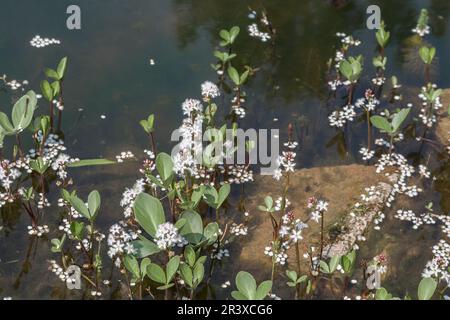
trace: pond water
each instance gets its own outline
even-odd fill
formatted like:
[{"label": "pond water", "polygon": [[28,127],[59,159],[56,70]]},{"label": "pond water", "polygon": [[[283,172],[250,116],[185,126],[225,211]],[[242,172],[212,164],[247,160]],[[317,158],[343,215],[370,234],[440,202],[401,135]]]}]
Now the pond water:
[{"label": "pond water", "polygon": [[[426,39],[436,47],[440,62],[433,80],[442,88],[450,88],[450,64],[445,63],[445,58],[450,56],[450,2],[446,0],[405,1],[401,0],[371,1],[351,1],[341,8],[331,5],[332,1],[318,0],[249,1],[235,0],[192,0],[76,1],[82,11],[82,30],[67,31],[65,10],[71,1],[2,0],[0,7],[0,73],[16,79],[28,79],[30,89],[38,90],[44,68],[55,65],[63,55],[69,57],[68,75],[64,83],[65,108],[63,122],[65,141],[71,155],[84,158],[114,157],[122,151],[130,150],[137,154],[148,145],[148,139],[138,123],[152,112],[156,117],[156,137],[159,150],[169,152],[174,143],[169,142],[170,133],[178,127],[182,118],[181,104],[185,98],[200,96],[200,84],[206,80],[216,81],[217,76],[209,65],[215,62],[212,52],[217,45],[219,30],[237,25],[242,31],[235,49],[242,64],[261,68],[246,88],[248,94],[247,117],[242,126],[246,128],[279,128],[283,136],[289,123],[293,123],[299,136],[304,139],[297,160],[297,168],[360,162],[357,152],[365,140],[364,126],[352,132],[345,151],[329,143],[338,131],[329,127],[327,118],[331,110],[328,105],[329,92],[326,83],[327,62],[334,53],[337,31],[352,34],[364,42],[359,51],[368,56],[375,52],[374,32],[366,29],[366,9],[369,4],[378,4],[392,36],[387,54],[390,58],[389,72],[396,75],[405,87],[419,88],[424,81],[404,55],[404,43],[411,35],[421,8],[429,8],[434,33]],[[29,299],[66,298],[86,297],[66,290],[43,262],[52,258],[48,241],[41,239],[30,239],[26,233],[28,218],[23,211],[9,209],[1,212],[0,249],[0,296]],[[104,232],[123,215],[119,203],[123,190],[136,180],[138,164],[132,163],[112,168],[75,169],[71,173],[81,194],[85,194],[94,188],[99,190],[104,200],[99,222]],[[263,4],[277,30],[276,46],[260,43],[247,35],[246,28],[251,22],[248,8],[261,9]],[[385,234],[412,247],[422,241],[409,227],[404,229],[389,225]],[[430,255],[425,248],[423,261],[417,262],[417,278],[411,279],[398,270],[398,277],[392,280],[392,287],[411,288],[416,285],[422,267]],[[29,42],[36,34],[61,40],[61,45],[38,49],[30,46]],[[448,180],[444,185],[435,183],[429,193],[429,197],[442,205],[448,195],[441,192],[450,188]],[[373,237],[363,251],[366,255],[377,254],[383,235]],[[0,92],[0,107],[5,111],[16,96]],[[45,218],[56,224],[60,220],[56,211]],[[449,212],[448,202],[435,210]],[[445,170],[441,161],[434,164],[435,170]],[[429,240],[436,237],[434,228],[425,237]],[[122,296],[118,288],[111,296]],[[58,195],[53,193],[51,200],[55,203]],[[235,275],[224,275],[231,280]]]}]

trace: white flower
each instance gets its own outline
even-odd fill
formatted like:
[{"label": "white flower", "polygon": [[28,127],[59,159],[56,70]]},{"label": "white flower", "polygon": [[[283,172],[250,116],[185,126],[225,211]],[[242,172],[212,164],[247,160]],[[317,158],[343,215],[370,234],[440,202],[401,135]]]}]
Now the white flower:
[{"label": "white flower", "polygon": [[161,250],[165,250],[171,248],[175,246],[182,247],[188,243],[179,233],[179,232],[175,225],[169,222],[167,222],[158,226],[155,236],[155,241],[157,245]]},{"label": "white flower", "polygon": [[213,99],[220,96],[220,91],[216,84],[213,83],[209,81],[205,81],[201,86],[202,95],[204,99],[209,100],[209,99]]}]

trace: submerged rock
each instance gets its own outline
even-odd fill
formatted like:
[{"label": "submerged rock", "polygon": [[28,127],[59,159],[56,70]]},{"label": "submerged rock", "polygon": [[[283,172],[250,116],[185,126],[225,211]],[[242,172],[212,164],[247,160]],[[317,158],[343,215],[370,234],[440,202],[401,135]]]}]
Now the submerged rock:
[{"label": "submerged rock", "polygon": [[[357,218],[352,217],[350,213],[367,187],[376,186],[385,194],[390,192],[390,184],[386,183],[386,178],[382,175],[378,175],[373,166],[355,165],[345,165],[347,166],[325,167],[300,170],[291,175],[291,181],[288,196],[294,210],[295,217],[304,221],[308,220],[306,205],[308,198],[315,196],[329,201],[329,208],[325,215],[324,221],[326,237],[325,241],[328,245],[324,254],[342,254],[351,249],[358,237],[364,233],[385,199],[381,199],[373,206],[368,206],[366,210],[358,210]],[[264,268],[271,268],[271,259],[264,255],[264,249],[272,241],[273,229],[270,219],[265,213],[258,210],[258,205],[263,204],[265,196],[269,195],[276,199],[281,196],[284,186],[270,176],[256,177],[248,199],[247,206],[254,220],[250,223],[251,227],[248,238],[242,248],[239,261],[247,270],[257,272]],[[304,239],[301,243],[319,244],[320,224],[310,220],[308,228],[304,230]],[[288,263],[295,265],[295,249],[291,248],[288,252],[289,256]],[[302,249],[300,254],[305,253]]]}]

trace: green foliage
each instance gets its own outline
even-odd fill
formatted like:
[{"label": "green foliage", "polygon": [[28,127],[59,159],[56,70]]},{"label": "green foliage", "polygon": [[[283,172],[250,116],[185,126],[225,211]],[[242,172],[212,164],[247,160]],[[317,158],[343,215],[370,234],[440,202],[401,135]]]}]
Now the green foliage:
[{"label": "green foliage", "polygon": [[376,34],[376,38],[378,43],[381,48],[386,48],[387,45],[390,39],[390,32],[385,30],[385,24],[383,20],[380,26],[380,28]]},{"label": "green foliage", "polygon": [[147,276],[152,280],[163,285],[159,287],[158,286],[158,290],[165,290],[174,286],[173,280],[177,272],[180,265],[180,256],[173,256],[169,261],[166,266],[165,270],[157,264],[151,262],[147,264],[146,269]]},{"label": "green foliage", "polygon": [[105,159],[86,159],[84,160],[80,160],[72,163],[68,163],[67,166],[67,167],[72,168],[84,167],[89,166],[94,166],[107,165],[116,164],[117,162],[111,160]]},{"label": "green foliage", "polygon": [[339,70],[342,75],[349,81],[353,83],[357,82],[359,79],[363,70],[363,66],[362,62],[363,60],[362,56],[359,56],[355,58],[354,57],[350,57],[347,59],[342,60],[339,66]]},{"label": "green foliage", "polygon": [[96,189],[89,194],[88,199],[88,206],[78,197],[75,194],[69,195],[68,200],[73,208],[84,217],[90,221],[93,222],[97,217],[101,202],[100,195]]},{"label": "green foliage", "polygon": [[286,284],[290,287],[296,287],[300,284],[307,281],[309,276],[305,275],[298,277],[297,272],[287,270],[286,273],[287,276],[290,281]]},{"label": "green foliage", "polygon": [[236,300],[264,300],[270,292],[272,288],[272,281],[268,280],[263,282],[258,286],[254,278],[249,272],[242,271],[237,274],[235,281],[238,291],[234,291],[231,293],[232,297]]},{"label": "green foliage", "polygon": [[0,119],[1,133],[5,135],[14,135],[21,132],[30,126],[33,118],[34,112],[37,106],[37,99],[36,95],[33,91],[29,91],[23,96],[14,104],[11,115],[12,123],[10,121],[8,117],[4,112],[0,112]]},{"label": "green foliage", "polygon": [[231,65],[228,69],[228,75],[233,82],[236,86],[241,86],[245,83],[248,78],[249,74],[250,71],[248,69],[241,74],[232,66]]},{"label": "green foliage", "polygon": [[140,124],[144,130],[146,132],[149,134],[154,132],[154,116],[152,113],[148,118],[140,121]]},{"label": "green foliage", "polygon": [[140,226],[150,235],[154,238],[159,225],[165,222],[165,216],[163,208],[161,202],[156,198],[146,193],[142,193],[137,196],[134,205],[134,211],[135,217]]},{"label": "green foliage", "polygon": [[229,31],[227,30],[221,30],[219,33],[220,36],[222,40],[220,43],[220,44],[222,47],[231,46],[235,41],[240,32],[240,28],[236,26],[233,26]]},{"label": "green foliage", "polygon": [[437,281],[431,278],[423,278],[419,284],[418,289],[418,299],[421,300],[430,300],[433,296],[436,290],[438,285]]},{"label": "green foliage", "polygon": [[435,56],[436,52],[436,48],[434,47],[429,48],[425,46],[424,46],[420,48],[419,53],[420,56],[423,62],[428,65],[431,65]]},{"label": "green foliage", "polygon": [[57,253],[62,252],[62,250],[64,243],[66,239],[66,234],[64,234],[61,239],[52,239],[51,242],[52,245],[51,250],[53,253]]},{"label": "green foliage", "polygon": [[401,127],[404,122],[408,116],[410,112],[410,108],[405,108],[394,114],[390,123],[387,118],[377,115],[370,118],[371,123],[377,128],[383,132],[387,133],[391,136],[398,134]]}]

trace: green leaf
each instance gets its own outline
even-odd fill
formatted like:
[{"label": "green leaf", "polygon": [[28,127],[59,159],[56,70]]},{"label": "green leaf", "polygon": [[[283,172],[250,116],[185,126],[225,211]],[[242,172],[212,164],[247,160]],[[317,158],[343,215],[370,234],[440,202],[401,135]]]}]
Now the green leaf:
[{"label": "green leaf", "polygon": [[181,264],[180,267],[180,274],[182,278],[187,284],[188,286],[192,288],[194,287],[193,280],[193,275],[192,270],[189,266],[185,264]]},{"label": "green leaf", "polygon": [[377,128],[385,132],[389,133],[393,133],[393,130],[389,122],[383,117],[376,115],[377,116],[372,116],[370,119],[371,123]]},{"label": "green leaf", "polygon": [[147,233],[154,238],[159,225],[165,222],[165,216],[163,208],[161,202],[157,199],[150,195],[145,193],[140,193],[137,197],[134,204],[134,213],[137,221],[140,225]]},{"label": "green leaf", "polygon": [[238,291],[233,291],[232,290],[231,295],[235,300],[250,300],[247,297],[240,292]]},{"label": "green leaf", "polygon": [[341,260],[341,256],[335,256],[331,258],[329,264],[329,269],[330,273],[334,273],[336,271],[337,267],[339,264]]},{"label": "green leaf", "polygon": [[197,263],[194,268],[193,271],[193,284],[194,286],[198,286],[201,282],[203,279],[205,270],[204,269],[204,265],[201,263]]},{"label": "green leaf", "polygon": [[350,80],[352,77],[352,65],[346,60],[342,60],[339,66],[339,70],[344,77],[348,80]]},{"label": "green leaf", "polygon": [[147,275],[148,275],[150,279],[158,283],[165,284],[163,285],[167,284],[166,277],[164,270],[159,266],[159,265],[152,263],[147,266]]},{"label": "green leaf", "polygon": [[321,260],[319,263],[320,267],[322,273],[330,274],[330,269],[328,265],[325,261]]},{"label": "green leaf", "polygon": [[231,28],[229,32],[229,40],[230,44],[233,44],[235,40],[239,34],[240,32],[240,28],[237,26],[235,26]]},{"label": "green leaf", "polygon": [[268,196],[266,196],[264,200],[264,201],[266,208],[270,210],[271,208],[272,210],[273,205],[273,201],[272,197]]},{"label": "green leaf", "polygon": [[410,110],[409,108],[404,108],[396,114],[395,114],[393,119],[392,122],[393,131],[396,132],[399,130],[402,124],[405,120],[409,114]]},{"label": "green leaf", "polygon": [[187,264],[191,267],[192,267],[195,265],[196,259],[196,255],[194,250],[192,246],[191,245],[187,245],[184,252],[184,257]]},{"label": "green leaf", "polygon": [[220,208],[227,198],[230,193],[231,188],[229,184],[224,184],[219,190],[217,204],[217,208]]},{"label": "green leaf", "polygon": [[54,81],[51,85],[53,92],[53,96],[55,97],[59,96],[61,88],[60,83],[59,81]]},{"label": "green leaf", "polygon": [[182,213],[181,218],[186,220],[186,222],[180,230],[180,234],[185,237],[188,242],[195,245],[199,243],[203,240],[203,222],[201,216],[197,212],[191,211],[186,211]]},{"label": "green leaf", "polygon": [[390,296],[386,289],[384,288],[378,288],[375,294],[375,299],[378,300],[390,300],[389,296]]},{"label": "green leaf", "polygon": [[41,90],[44,97],[50,102],[53,100],[53,89],[50,84],[47,80],[43,80],[41,83]]},{"label": "green leaf", "polygon": [[430,300],[433,296],[436,290],[438,283],[432,278],[423,278],[420,283],[418,287],[418,296],[419,300]]},{"label": "green leaf", "polygon": [[230,78],[234,83],[237,86],[241,85],[240,84],[240,77],[238,72],[234,67],[230,66],[228,69],[228,74]]},{"label": "green leaf", "polygon": [[147,257],[160,252],[161,251],[159,247],[153,242],[143,237],[140,237],[140,240],[136,240],[132,242],[133,247],[136,251],[136,255],[138,258],[142,258]]},{"label": "green leaf", "polygon": [[96,216],[100,207],[101,201],[100,195],[98,191],[96,190],[95,190],[91,192],[88,197],[88,208],[91,216],[93,220]]},{"label": "green leaf", "polygon": [[249,75],[249,72],[251,71],[247,70],[240,76],[240,78],[239,85],[243,85],[247,79]]},{"label": "green leaf", "polygon": [[298,277],[297,272],[288,270],[286,270],[286,274],[287,276],[291,281],[296,282]]},{"label": "green leaf", "polygon": [[0,113],[0,125],[6,134],[14,134],[14,128],[10,121],[8,117],[5,113],[1,112]]},{"label": "green leaf", "polygon": [[92,166],[107,165],[116,164],[117,162],[106,159],[85,159],[87,160],[82,160],[75,162],[67,164],[68,167],[73,168],[81,167]]},{"label": "green leaf", "polygon": [[45,71],[46,76],[50,78],[58,80],[59,79],[59,75],[58,75],[57,71],[54,70],[49,68],[46,68]]},{"label": "green leaf", "polygon": [[83,237],[84,223],[82,222],[75,221],[71,223],[70,228],[72,234],[76,239],[81,240]]},{"label": "green leaf", "polygon": [[124,264],[127,270],[132,273],[134,279],[140,279],[140,270],[139,265],[137,260],[134,256],[128,255],[127,254],[124,258]]},{"label": "green leaf", "polygon": [[238,288],[239,292],[249,299],[250,300],[254,300],[256,297],[256,293],[257,287],[256,282],[253,276],[249,273],[244,271],[240,271],[237,275],[235,280],[237,288]]},{"label": "green leaf", "polygon": [[33,91],[29,91],[26,95],[23,96],[14,104],[12,112],[12,123],[15,130],[20,131],[27,128],[30,124],[32,120],[35,108],[37,103],[37,99],[35,94]]},{"label": "green leaf", "polygon": [[219,32],[219,36],[224,40],[225,40],[226,44],[229,44],[230,42],[230,35],[228,31],[226,30],[222,30]]},{"label": "green leaf", "polygon": [[172,159],[168,154],[164,153],[159,153],[156,159],[156,167],[159,174],[163,182],[167,181],[172,177],[173,173],[173,163]]},{"label": "green leaf", "polygon": [[91,218],[91,216],[88,208],[85,204],[81,199],[74,195],[72,196],[71,196],[69,200],[71,205],[75,210],[86,218],[90,220]]},{"label": "green leaf", "polygon": [[258,286],[256,293],[256,300],[264,300],[272,289],[272,281],[268,280],[263,282]]},{"label": "green leaf", "polygon": [[58,65],[57,69],[57,73],[59,77],[59,80],[62,80],[64,77],[66,72],[67,66],[67,57],[63,57],[65,58],[62,58]]},{"label": "green leaf", "polygon": [[180,257],[178,256],[173,256],[167,264],[166,269],[166,282],[167,284],[171,282],[175,275],[177,271],[180,264]]},{"label": "green leaf", "polygon": [[215,222],[211,222],[213,223],[209,223],[204,229],[204,231],[203,233],[204,237],[207,241],[207,245],[211,245],[216,242],[218,237],[219,231],[219,225]]}]

